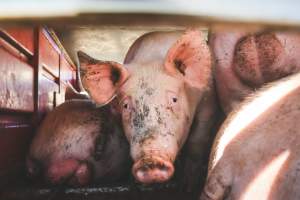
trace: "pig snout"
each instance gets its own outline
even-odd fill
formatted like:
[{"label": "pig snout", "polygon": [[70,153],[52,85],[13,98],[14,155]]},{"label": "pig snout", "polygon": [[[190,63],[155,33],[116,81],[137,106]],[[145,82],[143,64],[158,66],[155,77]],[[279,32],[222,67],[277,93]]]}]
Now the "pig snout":
[{"label": "pig snout", "polygon": [[148,157],[142,158],[135,163],[132,169],[132,172],[137,181],[147,184],[156,183],[161,183],[166,181],[170,179],[173,175],[174,171],[174,167],[171,161],[170,161],[158,156],[150,156],[152,157]]},{"label": "pig snout", "polygon": [[33,178],[39,176],[43,173],[45,174],[45,178],[47,182],[54,185],[68,183],[69,185],[76,186],[80,186],[88,184],[90,180],[91,175],[90,173],[90,169],[87,163],[84,163],[74,159],[68,159],[58,162],[53,163],[43,170],[40,164],[32,159],[28,159],[27,162],[27,167],[29,176]]},{"label": "pig snout", "polygon": [[132,169],[132,173],[135,178],[139,182],[146,184],[161,183],[165,182],[172,178],[174,172],[174,168],[173,161],[175,160],[178,149],[174,142],[174,138],[168,138],[164,140],[160,136],[155,138],[146,140],[141,144],[132,144],[131,154],[133,158],[134,162]]}]

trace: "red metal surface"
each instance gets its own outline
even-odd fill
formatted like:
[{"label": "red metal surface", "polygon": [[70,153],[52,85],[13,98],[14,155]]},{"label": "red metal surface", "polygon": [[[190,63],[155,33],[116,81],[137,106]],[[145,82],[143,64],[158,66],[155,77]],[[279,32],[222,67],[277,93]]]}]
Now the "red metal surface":
[{"label": "red metal surface", "polygon": [[39,112],[43,114],[44,114],[47,112],[48,112],[54,108],[56,104],[56,100],[54,94],[54,92],[58,92],[59,90],[59,86],[52,80],[48,78],[44,75],[43,74],[40,78],[39,87]]},{"label": "red metal surface", "polygon": [[177,183],[169,183],[160,185],[152,186],[142,186],[131,182],[123,183],[119,183],[104,185],[95,185],[87,187],[81,188],[73,188],[55,187],[53,188],[41,185],[31,185],[24,181],[25,182],[6,189],[7,190],[0,195],[0,199],[11,200],[25,200],[29,199],[34,200],[52,199],[67,200],[100,200],[154,200],[189,200],[198,199],[198,193],[187,193],[181,190]]},{"label": "red metal surface", "polygon": [[33,44],[34,38],[34,32],[32,28],[16,27],[9,27],[11,28],[6,28],[4,32],[8,34],[14,40],[21,45],[32,55],[33,55],[34,49],[34,42]]},{"label": "red metal surface", "polygon": [[53,47],[53,43],[41,30],[40,35],[39,41],[40,55],[40,61],[41,65],[52,73],[55,77],[59,77],[59,52]]},{"label": "red metal surface", "polygon": [[67,60],[66,60],[64,56],[61,56],[60,59],[60,80],[66,83],[68,82],[72,82],[73,78],[73,70],[71,66]]},{"label": "red metal surface", "polygon": [[59,90],[60,78],[64,81],[72,80],[74,72],[69,63],[64,60],[60,61],[61,52],[49,35],[43,28],[12,28],[4,30],[0,30],[0,185],[6,182],[8,177],[12,178],[14,174],[25,169],[24,164],[25,157],[31,139],[34,133],[34,127],[41,118],[41,116],[52,109],[64,100],[64,87]]},{"label": "red metal surface", "polygon": [[1,77],[0,82],[0,109],[16,110],[20,111],[33,112],[33,68],[13,55],[5,49],[1,40],[0,41],[0,73]]},{"label": "red metal surface", "polygon": [[29,143],[32,138],[34,130],[31,124],[30,120],[31,116],[27,114],[16,113],[12,114],[4,114],[0,115],[0,177],[5,176],[12,175],[21,168],[24,168],[24,162],[26,151],[27,153]]}]

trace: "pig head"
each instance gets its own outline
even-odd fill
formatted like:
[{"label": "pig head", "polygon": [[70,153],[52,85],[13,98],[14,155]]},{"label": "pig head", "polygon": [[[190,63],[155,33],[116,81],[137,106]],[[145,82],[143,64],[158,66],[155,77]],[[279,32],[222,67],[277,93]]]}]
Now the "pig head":
[{"label": "pig head", "polygon": [[[180,32],[155,32],[146,34],[141,37],[131,46],[123,64],[97,60],[82,52],[78,52],[81,68],[81,76],[83,85],[93,100],[97,103],[103,105],[115,98],[118,103],[118,110],[122,117],[124,131],[130,144],[131,156],[134,162],[132,172],[137,181],[148,184],[164,182],[170,179],[174,172],[174,161],[179,151],[189,136],[192,147],[188,148],[191,154],[201,161],[203,152],[207,147],[207,140],[215,109],[212,82],[212,73],[210,51],[202,33],[195,30],[189,30],[184,33]],[[191,177],[197,177],[197,172],[187,167]],[[192,123],[194,128],[191,130]]]}]

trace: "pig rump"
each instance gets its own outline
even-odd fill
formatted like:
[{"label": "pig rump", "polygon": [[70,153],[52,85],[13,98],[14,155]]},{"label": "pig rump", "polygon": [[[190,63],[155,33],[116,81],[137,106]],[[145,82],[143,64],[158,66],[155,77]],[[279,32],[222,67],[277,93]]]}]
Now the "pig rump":
[{"label": "pig rump", "polygon": [[97,108],[96,105],[89,100],[71,100],[62,104],[49,113],[41,124],[31,145],[27,161],[27,166],[29,174],[34,177],[39,175],[48,182],[55,185],[64,183],[75,186],[82,186],[95,181],[113,181],[123,176],[128,171],[129,161],[129,153],[128,145],[118,121],[112,113],[110,107]]}]

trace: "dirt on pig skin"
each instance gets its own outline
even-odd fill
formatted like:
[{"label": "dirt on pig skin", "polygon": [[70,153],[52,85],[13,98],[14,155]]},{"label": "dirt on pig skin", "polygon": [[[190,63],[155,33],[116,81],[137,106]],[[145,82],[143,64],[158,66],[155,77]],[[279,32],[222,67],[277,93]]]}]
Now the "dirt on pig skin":
[{"label": "dirt on pig skin", "polygon": [[93,182],[107,182],[119,179],[128,173],[130,163],[129,150],[129,146],[123,133],[119,117],[114,115],[112,111],[111,105],[99,108],[94,103],[89,100],[69,100],[57,107],[47,115],[41,124],[32,142],[29,153],[27,157],[27,166],[30,177],[41,178],[54,185],[65,184],[75,186],[83,186]]},{"label": "dirt on pig skin", "polygon": [[209,42],[212,50],[213,58],[215,65],[215,71],[214,75],[216,80],[216,87],[219,101],[224,112],[227,114],[242,102],[247,96],[266,84],[300,71],[300,32],[294,31],[276,31],[258,30],[254,31],[236,30],[212,30],[210,34]]}]

